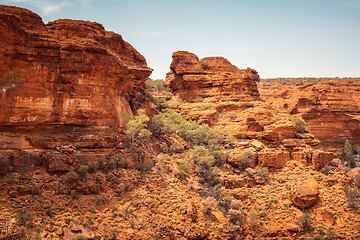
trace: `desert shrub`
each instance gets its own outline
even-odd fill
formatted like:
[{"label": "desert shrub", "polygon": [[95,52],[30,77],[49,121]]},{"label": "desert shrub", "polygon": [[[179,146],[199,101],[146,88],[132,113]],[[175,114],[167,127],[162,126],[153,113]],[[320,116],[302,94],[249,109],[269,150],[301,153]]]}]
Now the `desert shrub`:
[{"label": "desert shrub", "polygon": [[324,239],[329,240],[333,240],[337,239],[337,235],[335,231],[329,230],[327,230],[326,234],[326,238]]},{"label": "desert shrub", "polygon": [[296,116],[292,118],[292,120],[296,125],[296,131],[299,133],[304,133],[304,132],[306,129],[306,123],[304,119],[300,116]]},{"label": "desert shrub", "polygon": [[356,174],[358,175],[355,175],[354,179],[355,185],[356,187],[360,189],[360,174]]},{"label": "desert shrub", "polygon": [[328,175],[331,169],[331,167],[329,166],[324,166],[321,171],[323,174]]},{"label": "desert shrub", "polygon": [[206,183],[212,183],[216,177],[218,172],[218,168],[215,165],[215,159],[214,157],[210,155],[211,156],[206,156],[200,157],[196,163],[197,166],[199,167],[196,172],[199,177],[201,182]]},{"label": "desert shrub", "polygon": [[239,210],[243,208],[243,206],[242,201],[235,199],[231,202],[230,208],[233,209]]},{"label": "desert shrub", "polygon": [[76,172],[72,170],[71,170],[63,176],[63,180],[68,187],[74,187],[79,179],[79,175]]},{"label": "desert shrub", "polygon": [[201,60],[200,61],[201,67],[205,70],[209,68],[209,64],[208,60],[203,59]]},{"label": "desert shrub", "polygon": [[174,142],[176,143],[174,143],[169,147],[169,151],[172,153],[179,153],[183,151],[184,149],[184,148],[181,144]]},{"label": "desert shrub", "polygon": [[147,123],[150,119],[146,114],[144,109],[139,109],[133,119],[126,123],[126,128],[125,133],[130,137],[131,141],[132,142],[133,142],[137,139],[147,137],[151,135],[151,133],[147,128]]},{"label": "desert shrub", "polygon": [[80,179],[81,180],[87,179],[86,178],[88,171],[88,167],[83,165],[81,165],[78,172],[78,175]]},{"label": "desert shrub", "polygon": [[176,176],[181,179],[186,179],[189,173],[190,169],[192,169],[192,166],[189,164],[188,164],[182,163],[184,164],[179,164],[177,168]]},{"label": "desert shrub", "polygon": [[149,78],[145,81],[146,89],[149,92],[168,92],[165,81],[161,80],[163,79],[154,80],[150,78]]},{"label": "desert shrub", "polygon": [[215,165],[219,167],[223,166],[226,161],[227,161],[229,156],[229,152],[215,151],[211,152],[211,154],[214,158],[215,160]]},{"label": "desert shrub", "polygon": [[356,165],[356,161],[358,157],[357,147],[356,147],[354,143],[348,140],[346,140],[344,144],[343,155],[343,160],[350,168],[354,168]]},{"label": "desert shrub", "polygon": [[243,215],[242,211],[234,209],[230,209],[228,213],[229,219],[232,224],[238,225],[242,225],[243,221],[244,223],[245,218],[244,213]]},{"label": "desert shrub", "polygon": [[158,109],[158,110],[162,111],[167,105],[167,101],[163,98],[159,97],[154,97],[150,96],[150,100],[155,104]]},{"label": "desert shrub", "polygon": [[312,220],[311,216],[307,213],[304,214],[298,218],[297,222],[296,222],[299,228],[299,231],[305,232],[310,230],[311,229],[313,220]]},{"label": "desert shrub", "polygon": [[33,228],[34,224],[34,220],[36,219],[36,215],[34,214],[29,214],[23,211],[21,211],[17,213],[16,218],[17,224],[18,226],[22,226],[28,228]]},{"label": "desert shrub", "polygon": [[141,172],[147,172],[151,170],[155,165],[155,161],[152,159],[150,158],[148,159],[144,162],[140,162],[135,165],[135,169],[136,169]]},{"label": "desert shrub", "polygon": [[257,167],[256,170],[256,175],[258,176],[266,182],[270,181],[269,180],[269,169],[266,167]]},{"label": "desert shrub", "polygon": [[224,199],[225,195],[225,191],[223,187],[222,188],[221,184],[216,184],[218,185],[213,186],[215,187],[209,188],[211,195],[213,195],[218,201],[222,201]]},{"label": "desert shrub", "polygon": [[250,159],[251,159],[254,153],[250,151],[247,151],[238,159],[237,164],[238,165],[240,170],[243,171],[247,168],[248,168],[250,163]]},{"label": "desert shrub", "polygon": [[347,185],[344,186],[344,191],[346,195],[348,206],[353,209],[357,209],[358,207],[357,198],[358,194],[357,190],[352,188]]},{"label": "desert shrub", "polygon": [[257,225],[258,221],[258,215],[255,211],[251,211],[249,214],[249,221],[250,225],[252,228]]},{"label": "desert shrub", "polygon": [[169,110],[166,110],[161,113],[151,118],[149,126],[151,132],[156,135],[165,134],[169,134],[176,133],[190,144],[194,146],[197,145],[205,146],[209,148],[215,148],[219,145],[222,138],[220,133],[210,128],[205,124],[200,126],[197,122],[188,120],[183,116]]}]

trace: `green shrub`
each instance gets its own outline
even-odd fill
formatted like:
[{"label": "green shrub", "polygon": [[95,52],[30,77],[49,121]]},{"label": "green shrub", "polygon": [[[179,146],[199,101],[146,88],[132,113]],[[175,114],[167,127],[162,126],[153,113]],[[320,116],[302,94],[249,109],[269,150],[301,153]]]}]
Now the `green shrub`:
[{"label": "green shrub", "polygon": [[64,175],[63,179],[66,185],[70,187],[74,187],[78,181],[79,180],[79,176],[75,171],[71,170],[66,174]]},{"label": "green shrub", "polygon": [[240,170],[243,171],[247,168],[248,168],[250,164],[250,160],[252,157],[254,153],[250,151],[247,151],[238,159],[237,164],[238,165]]},{"label": "green shrub", "polygon": [[347,185],[344,186],[344,191],[346,195],[348,206],[353,209],[357,209],[358,207],[357,198],[358,194],[357,190],[352,188]]},{"label": "green shrub", "polygon": [[358,175],[355,175],[354,182],[355,182],[355,186],[360,189],[360,174],[356,174]]},{"label": "green shrub", "polygon": [[205,70],[207,70],[209,67],[209,61],[204,59],[200,60],[201,67]]},{"label": "green shrub", "polygon": [[83,165],[81,165],[79,169],[78,174],[79,178],[82,180],[86,179],[86,178],[88,171],[88,167]]},{"label": "green shrub", "polygon": [[300,116],[296,116],[292,118],[292,121],[295,122],[296,126],[296,131],[299,133],[304,133],[304,132],[306,129],[306,123],[304,119]]},{"label": "green shrub", "polygon": [[216,150],[216,151],[211,152],[211,154],[215,159],[215,165],[219,167],[223,166],[226,161],[227,161],[229,156],[229,152],[225,152],[219,151]]},{"label": "green shrub", "polygon": [[312,220],[311,216],[307,213],[304,214],[298,218],[297,223],[299,227],[299,231],[305,232],[310,230],[311,229],[313,220]]},{"label": "green shrub", "polygon": [[179,153],[183,151],[184,149],[184,148],[181,144],[174,142],[176,143],[174,143],[169,147],[169,151],[172,153]]},{"label": "green shrub", "polygon": [[230,209],[228,213],[230,222],[233,224],[238,225],[244,225],[242,224],[244,221],[245,217],[243,213],[239,210],[234,209]]},{"label": "green shrub", "polygon": [[258,222],[258,215],[255,211],[251,211],[249,214],[249,218],[250,222],[249,220],[250,225],[252,228],[256,226]]},{"label": "green shrub", "polygon": [[346,140],[344,144],[343,156],[343,160],[350,168],[354,168],[356,165],[356,160],[358,159],[358,155],[357,148],[354,143],[348,140]]},{"label": "green shrub", "polygon": [[188,120],[183,116],[169,110],[166,110],[161,113],[151,118],[150,123],[150,131],[155,135],[176,133],[190,144],[193,146],[199,145],[214,149],[219,145],[222,138],[221,134],[217,131],[213,130],[206,125],[199,125],[197,122]]},{"label": "green shrub", "polygon": [[206,156],[200,157],[196,163],[197,166],[199,167],[196,172],[199,177],[201,182],[206,183],[212,183],[216,177],[218,172],[218,168],[215,165],[215,159],[214,157],[210,155],[211,156]]},{"label": "green shrub", "polygon": [[329,166],[324,166],[321,171],[323,174],[328,175],[331,169],[331,167]]},{"label": "green shrub", "polygon": [[259,165],[256,169],[256,175],[258,176],[266,182],[270,181],[269,180],[269,171],[268,167],[259,167]]},{"label": "green shrub", "polygon": [[145,81],[146,89],[149,92],[168,92],[165,81],[161,80],[163,79],[154,80],[150,78],[149,78]]},{"label": "green shrub", "polygon": [[151,133],[147,128],[147,123],[150,119],[146,114],[144,109],[139,109],[133,119],[126,123],[126,128],[125,133],[131,138],[131,142],[133,142],[137,139],[147,137],[151,135]]},{"label": "green shrub", "polygon": [[178,164],[176,176],[181,179],[186,179],[189,173],[190,169],[194,168],[189,164],[180,164],[179,166]]}]

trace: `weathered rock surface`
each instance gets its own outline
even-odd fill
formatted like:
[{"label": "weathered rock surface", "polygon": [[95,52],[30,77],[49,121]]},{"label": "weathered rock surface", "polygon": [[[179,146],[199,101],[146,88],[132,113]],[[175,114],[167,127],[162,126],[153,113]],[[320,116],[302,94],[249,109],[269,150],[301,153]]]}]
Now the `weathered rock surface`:
[{"label": "weathered rock surface", "polygon": [[331,161],[336,158],[337,158],[337,155],[335,153],[331,152],[327,152],[320,150],[316,150],[313,152],[312,159],[312,163],[315,169],[315,170],[319,170],[325,166],[326,166],[330,165]]},{"label": "weathered rock surface", "polygon": [[301,84],[294,83],[289,80],[286,84],[274,81],[269,81],[259,85],[259,89],[263,98],[272,102],[275,107],[282,111],[286,111],[293,115],[301,115],[307,121],[307,130],[322,142],[321,146],[328,147],[340,148],[345,139],[350,139],[356,143],[360,143],[360,83],[347,80],[337,81],[328,81],[313,83],[306,82]]},{"label": "weathered rock surface", "polygon": [[259,93],[257,89],[256,81],[259,81],[259,76],[255,70],[248,68],[244,70],[240,70],[223,57],[210,57],[204,58],[200,61],[195,54],[184,51],[180,51],[173,53],[173,60],[170,67],[171,71],[167,75],[166,80],[168,84],[174,91],[178,95],[184,100],[189,101],[196,101],[206,97],[208,101],[214,102],[219,101],[242,100],[246,99],[259,100]]},{"label": "weathered rock surface", "polygon": [[283,167],[285,163],[289,160],[290,160],[290,154],[286,150],[275,148],[277,149],[272,149],[268,148],[266,149],[261,150],[263,151],[258,152],[258,164],[263,167],[270,167],[279,168]]},{"label": "weathered rock surface", "polygon": [[256,71],[251,69],[240,70],[223,57],[210,57],[199,60],[195,54],[183,51],[173,53],[173,60],[170,66],[171,71],[167,74],[166,81],[175,96],[170,102],[169,106],[192,120],[196,120],[201,124],[205,123],[229,137],[235,139],[236,144],[230,143],[237,148],[230,151],[228,162],[235,167],[238,165],[238,159],[247,151],[252,148],[255,153],[250,162],[251,167],[258,166],[280,168],[291,158],[290,152],[299,151],[303,148],[310,148],[318,143],[312,135],[306,133],[302,134],[297,133],[295,123],[290,120],[292,116],[288,113],[283,113],[274,108],[271,103],[262,101],[257,86],[259,77]]},{"label": "weathered rock surface", "polygon": [[[123,126],[122,115],[132,115],[133,111],[141,107],[146,109],[149,114],[154,113],[154,109],[147,98],[144,82],[153,70],[146,66],[145,58],[138,52],[117,33],[106,31],[102,25],[94,22],[64,19],[44,24],[38,15],[28,10],[20,8],[0,5],[0,124],[1,128],[0,137],[0,150],[35,149],[55,149],[72,141],[76,145],[75,149],[87,149],[116,147],[118,143],[118,128]],[[59,165],[61,170],[69,168],[62,162],[56,161],[56,165],[49,162],[48,166],[55,166]],[[18,165],[33,163],[32,158],[27,160],[14,161]]]},{"label": "weathered rock surface", "polygon": [[101,125],[112,123],[116,123],[120,113],[132,114],[131,105],[140,100],[135,98],[137,88],[141,88],[145,80],[150,74],[152,70],[146,66],[145,58],[140,54],[118,34],[105,31],[101,24],[90,22],[64,19],[44,24],[39,16],[27,10],[8,6],[0,6],[0,67],[0,80],[1,86],[0,97],[2,101],[1,110],[0,125],[26,125],[43,123],[58,124]]},{"label": "weathered rock surface", "polygon": [[291,189],[290,198],[294,206],[301,208],[307,208],[314,205],[319,199],[319,188],[317,182],[313,179],[309,179],[307,180],[302,182],[298,184]]}]

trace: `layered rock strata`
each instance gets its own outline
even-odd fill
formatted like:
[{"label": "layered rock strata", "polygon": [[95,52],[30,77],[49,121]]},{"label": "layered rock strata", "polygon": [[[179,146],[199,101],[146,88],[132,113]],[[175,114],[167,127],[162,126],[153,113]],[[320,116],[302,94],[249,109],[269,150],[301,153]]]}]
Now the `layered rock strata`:
[{"label": "layered rock strata", "polygon": [[289,80],[286,84],[278,82],[268,82],[260,85],[260,91],[262,96],[273,104],[279,111],[288,112],[293,115],[301,115],[307,121],[307,130],[322,142],[321,146],[327,148],[331,147],[337,149],[342,148],[343,142],[347,139],[351,140],[358,144],[360,143],[360,83],[348,80],[338,81],[333,81],[317,82],[313,83],[307,82],[300,84],[294,83]]},{"label": "layered rock strata", "polygon": [[0,137],[0,150],[39,149],[52,149],[65,145],[74,144],[71,140],[82,139],[74,145],[83,144],[74,150],[96,148],[106,146],[116,146],[116,133],[122,125],[122,115],[132,115],[133,111],[141,107],[146,109],[148,113],[155,111],[147,98],[144,82],[152,71],[147,65],[144,57],[118,34],[106,31],[102,25],[94,22],[64,19],[44,24],[38,15],[26,9],[0,5],[0,12],[0,124],[1,128]]},{"label": "layered rock strata", "polygon": [[[168,106],[179,111],[190,119],[195,120],[202,124],[207,124],[225,135],[225,143],[230,150],[229,163],[235,167],[242,164],[237,162],[242,155],[252,153],[249,164],[252,168],[258,165],[265,167],[281,168],[291,159],[296,159],[306,165],[314,163],[317,169],[329,163],[329,159],[326,158],[326,163],[322,162],[323,158],[317,158],[312,162],[313,147],[320,143],[309,133],[300,134],[296,132],[295,123],[291,121],[291,115],[277,110],[272,104],[261,99],[257,86],[260,77],[255,70],[248,68],[242,71],[222,57],[208,57],[200,60],[195,54],[183,51],[173,53],[173,60],[170,66],[171,71],[167,74],[166,81],[174,95]],[[253,145],[255,140],[257,144]]]}]

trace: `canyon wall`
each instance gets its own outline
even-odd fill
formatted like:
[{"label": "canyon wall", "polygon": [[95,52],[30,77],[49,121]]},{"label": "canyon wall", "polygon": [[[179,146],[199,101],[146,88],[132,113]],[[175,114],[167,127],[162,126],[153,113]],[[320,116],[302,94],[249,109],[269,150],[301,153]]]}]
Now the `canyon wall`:
[{"label": "canyon wall", "polygon": [[338,149],[342,148],[344,141],[347,139],[351,140],[358,144],[360,143],[360,83],[353,81],[336,79],[336,81],[310,82],[299,83],[290,81],[283,83],[276,81],[264,81],[259,87],[262,97],[266,100],[273,103],[274,107],[283,112],[288,112],[292,115],[301,115],[307,121],[307,130],[313,134],[322,142],[321,145],[325,148],[331,148]]},{"label": "canyon wall", "polygon": [[145,58],[141,55],[128,43],[123,40],[121,36],[115,33],[105,31],[102,25],[93,22],[70,20],[60,20],[44,24],[39,16],[27,10],[13,7],[0,6],[0,97],[2,102],[0,111],[3,113],[0,118],[0,125],[22,125],[46,123],[51,124],[105,125],[116,122],[117,116],[121,111],[132,115],[131,104],[139,99],[134,99],[135,91],[142,86],[146,78],[150,75],[152,70],[146,66]]},{"label": "canyon wall", "polygon": [[[5,151],[27,149],[32,157],[28,164],[40,164],[44,159],[44,152],[36,153],[33,151],[52,150],[66,146],[80,153],[94,148],[107,149],[116,147],[119,143],[117,140],[119,129],[123,128],[122,115],[128,115],[132,116],[134,111],[144,107],[149,115],[157,112],[149,100],[144,83],[153,70],[147,66],[145,58],[119,35],[113,32],[106,31],[102,25],[94,22],[64,19],[44,24],[38,15],[28,10],[20,8],[0,5],[0,126],[0,150],[4,151],[13,161],[17,162],[13,154]],[[24,160],[17,165],[26,164]]]}]

